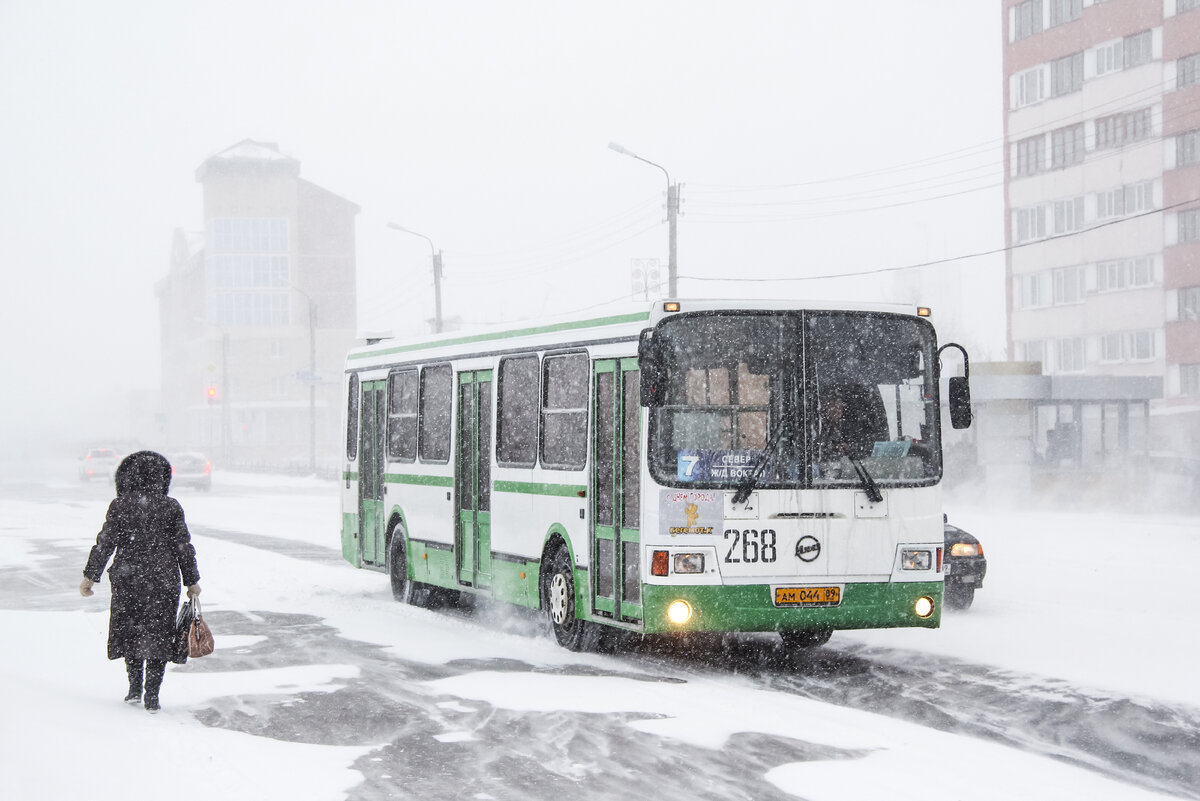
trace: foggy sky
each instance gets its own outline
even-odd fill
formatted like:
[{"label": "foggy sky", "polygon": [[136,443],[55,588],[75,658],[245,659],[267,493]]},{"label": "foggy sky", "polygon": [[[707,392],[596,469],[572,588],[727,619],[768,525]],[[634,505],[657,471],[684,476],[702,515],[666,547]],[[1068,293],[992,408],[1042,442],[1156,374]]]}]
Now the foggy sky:
[{"label": "foggy sky", "polygon": [[[301,162],[301,176],[358,204],[359,331],[415,332],[432,312],[429,244],[385,228],[390,220],[426,234],[445,252],[444,314],[489,323],[595,306],[630,294],[630,259],[657,257],[666,265],[665,178],[659,170],[606,149],[612,140],[662,165],[683,185],[678,256],[681,276],[793,277],[918,264],[1002,246],[1000,31],[998,4],[942,0],[832,4],[785,2],[432,2],[101,4],[0,0],[0,245],[6,289],[0,301],[1,370],[8,390],[0,407],[5,442],[53,427],[85,440],[105,433],[100,412],[122,404],[126,392],[158,386],[158,309],[152,286],[166,274],[172,230],[201,228],[201,191],[193,175],[204,158],[246,138],[273,142]],[[938,269],[839,282],[738,284],[680,280],[683,297],[853,297],[930,303],[943,338],[977,342],[993,358],[1003,358],[1003,259],[992,256],[959,261]]]}]

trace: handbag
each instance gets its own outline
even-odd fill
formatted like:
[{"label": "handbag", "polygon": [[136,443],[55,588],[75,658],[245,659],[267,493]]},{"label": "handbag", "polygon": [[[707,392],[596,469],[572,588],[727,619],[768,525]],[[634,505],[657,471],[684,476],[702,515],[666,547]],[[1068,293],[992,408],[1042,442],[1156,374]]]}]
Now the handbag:
[{"label": "handbag", "polygon": [[196,609],[191,600],[187,600],[181,606],[177,614],[174,638],[174,647],[171,661],[176,664],[185,664],[189,655],[189,638],[192,625],[196,617]]},{"label": "handbag", "polygon": [[195,606],[195,615],[190,625],[187,638],[188,656],[196,658],[202,657],[212,653],[215,647],[214,639],[211,631],[202,616],[198,600],[191,601]]}]

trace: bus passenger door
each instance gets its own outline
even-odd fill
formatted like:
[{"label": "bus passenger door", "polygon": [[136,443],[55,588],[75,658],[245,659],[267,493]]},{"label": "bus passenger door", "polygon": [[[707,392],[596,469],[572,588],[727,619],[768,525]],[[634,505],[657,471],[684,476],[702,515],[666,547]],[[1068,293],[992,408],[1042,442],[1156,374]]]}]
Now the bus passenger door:
[{"label": "bus passenger door", "polygon": [[455,547],[459,583],[481,588],[491,587],[490,512],[492,433],[492,370],[459,373],[459,400],[455,478],[458,507]]},{"label": "bus passenger door", "polygon": [[592,519],[593,609],[603,616],[634,622],[642,618],[640,562],[640,402],[637,360],[632,359],[600,360],[594,363],[595,409],[593,416],[593,437],[594,451],[592,483],[593,510]]},{"label": "bus passenger door", "polygon": [[381,565],[386,563],[386,509],[383,495],[384,485],[384,467],[385,429],[387,416],[386,381],[374,381],[362,383],[360,440],[359,447],[359,515],[361,559],[363,563]]}]

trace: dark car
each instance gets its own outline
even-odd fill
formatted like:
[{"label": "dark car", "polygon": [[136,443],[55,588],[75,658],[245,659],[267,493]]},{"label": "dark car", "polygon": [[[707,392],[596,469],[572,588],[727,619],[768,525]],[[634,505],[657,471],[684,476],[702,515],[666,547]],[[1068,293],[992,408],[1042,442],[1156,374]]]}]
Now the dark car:
[{"label": "dark car", "polygon": [[944,540],[945,550],[944,573],[944,602],[949,608],[966,609],[971,606],[976,589],[981,588],[988,568],[982,545],[975,536],[949,523],[944,516]]},{"label": "dark car", "polygon": [[211,489],[212,483],[212,464],[203,454],[195,452],[182,452],[171,455],[169,459],[172,467],[172,487],[190,486],[206,491]]}]

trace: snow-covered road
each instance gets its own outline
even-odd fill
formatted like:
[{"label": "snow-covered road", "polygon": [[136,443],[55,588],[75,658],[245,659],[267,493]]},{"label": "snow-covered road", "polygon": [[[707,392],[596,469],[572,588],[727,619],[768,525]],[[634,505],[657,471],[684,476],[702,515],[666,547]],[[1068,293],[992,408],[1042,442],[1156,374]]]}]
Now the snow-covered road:
[{"label": "snow-covered road", "polygon": [[[0,483],[0,771],[16,797],[59,797],[85,789],[61,767],[65,757],[102,782],[85,790],[98,799],[137,797],[200,761],[202,790],[220,798],[611,798],[634,792],[665,798],[1090,798],[1200,797],[1200,690],[1188,676],[1200,650],[1189,623],[1188,568],[1200,555],[1200,526],[1196,520],[1088,515],[1040,516],[951,508],[952,520],[982,538],[992,567],[971,611],[947,616],[941,630],[841,633],[816,653],[791,657],[767,637],[708,638],[680,644],[646,644],[614,656],[571,654],[556,648],[532,613],[483,605],[471,611],[417,609],[393,603],[385,577],[340,562],[335,483],[220,475],[212,495],[179,491],[199,551],[207,613],[217,633],[217,654],[168,671],[161,716],[122,706],[123,666],[103,659],[107,586],[85,601],[74,587],[111,491],[67,481]],[[145,771],[127,771],[130,750],[151,760]]]}]

